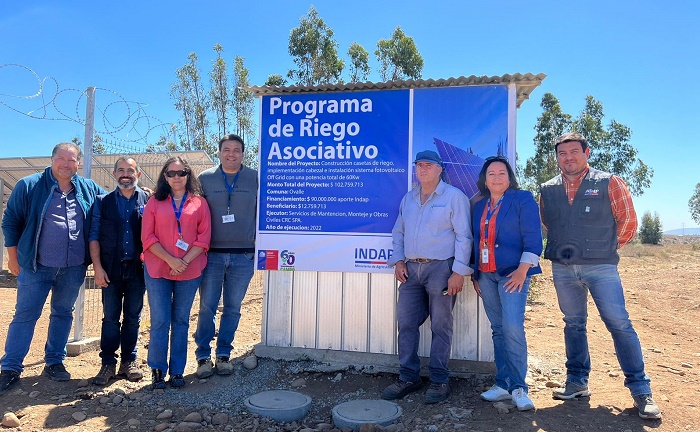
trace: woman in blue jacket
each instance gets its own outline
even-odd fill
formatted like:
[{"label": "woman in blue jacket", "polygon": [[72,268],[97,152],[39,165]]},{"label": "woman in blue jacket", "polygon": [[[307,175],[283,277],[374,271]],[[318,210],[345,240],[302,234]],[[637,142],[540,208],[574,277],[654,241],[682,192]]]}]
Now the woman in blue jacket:
[{"label": "woman in blue jacket", "polygon": [[475,290],[483,300],[485,311],[491,323],[495,360],[497,370],[494,387],[481,394],[481,398],[488,401],[512,400],[520,411],[533,410],[534,405],[528,394],[528,387],[525,381],[527,369],[527,347],[524,326],[525,308],[529,290],[530,277],[541,272],[538,262],[543,247],[539,209],[531,193],[520,189],[508,159],[502,156],[487,157],[476,184],[483,198],[475,204],[472,214],[472,223],[474,239],[473,254],[475,258],[473,280]]}]

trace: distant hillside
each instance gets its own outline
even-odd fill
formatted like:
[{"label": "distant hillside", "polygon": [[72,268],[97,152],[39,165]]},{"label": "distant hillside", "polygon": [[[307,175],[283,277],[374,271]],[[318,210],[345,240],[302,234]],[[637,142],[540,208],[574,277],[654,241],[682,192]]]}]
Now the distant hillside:
[{"label": "distant hillside", "polygon": [[688,228],[676,229],[664,231],[664,234],[671,235],[691,235],[696,236],[700,235],[700,227],[696,227],[692,228]]}]

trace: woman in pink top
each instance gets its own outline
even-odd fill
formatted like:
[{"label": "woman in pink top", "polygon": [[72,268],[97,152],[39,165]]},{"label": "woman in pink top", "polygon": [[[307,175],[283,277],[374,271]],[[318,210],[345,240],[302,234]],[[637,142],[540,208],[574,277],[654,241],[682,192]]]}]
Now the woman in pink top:
[{"label": "woman in pink top", "polygon": [[[171,387],[181,387],[186,384],[183,375],[186,362],[190,311],[207,261],[206,252],[209,248],[211,233],[210,211],[206,202],[201,196],[200,186],[188,163],[179,157],[172,157],[166,161],[159,175],[154,196],[145,207],[142,225],[143,258],[146,270],[145,277],[151,320],[148,363],[153,375],[153,389],[162,389],[167,386],[163,376],[169,370]],[[168,362],[168,343],[170,339],[170,356]]]}]

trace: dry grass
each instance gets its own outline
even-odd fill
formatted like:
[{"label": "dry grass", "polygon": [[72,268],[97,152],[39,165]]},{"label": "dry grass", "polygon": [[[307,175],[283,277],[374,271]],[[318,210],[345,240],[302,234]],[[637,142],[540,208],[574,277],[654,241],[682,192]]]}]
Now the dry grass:
[{"label": "dry grass", "polygon": [[659,245],[653,245],[637,243],[625,245],[622,249],[621,248],[618,252],[621,257],[630,257],[634,258],[647,257],[651,257],[668,258],[668,253],[663,249],[666,247]]}]

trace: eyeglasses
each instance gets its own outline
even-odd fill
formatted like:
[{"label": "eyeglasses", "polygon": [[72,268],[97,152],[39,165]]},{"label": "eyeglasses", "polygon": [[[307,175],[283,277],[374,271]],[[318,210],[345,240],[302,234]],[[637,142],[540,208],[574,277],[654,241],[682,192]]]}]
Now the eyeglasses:
[{"label": "eyeglasses", "polygon": [[176,171],[174,170],[170,170],[165,172],[165,175],[170,178],[179,177],[183,177],[188,176],[190,172],[187,170],[180,170]]},{"label": "eyeglasses", "polygon": [[503,162],[509,162],[509,160],[507,157],[500,155],[496,156],[491,156],[486,158],[485,161],[486,162],[498,161]]}]

